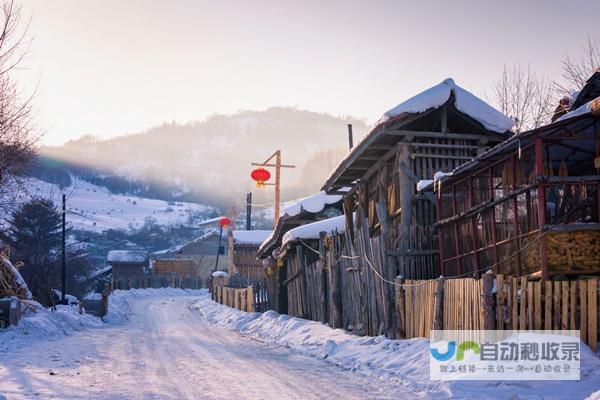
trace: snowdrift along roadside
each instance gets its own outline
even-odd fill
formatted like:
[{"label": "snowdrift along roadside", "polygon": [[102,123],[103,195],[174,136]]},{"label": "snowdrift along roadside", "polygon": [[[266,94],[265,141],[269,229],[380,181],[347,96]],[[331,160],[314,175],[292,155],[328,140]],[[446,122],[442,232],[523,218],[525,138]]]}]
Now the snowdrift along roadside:
[{"label": "snowdrift along roadside", "polygon": [[284,346],[300,353],[320,358],[337,365],[379,379],[391,381],[413,392],[416,397],[440,398],[517,399],[584,399],[593,396],[600,396],[600,359],[582,342],[581,381],[464,381],[442,382],[429,380],[429,339],[392,340],[384,337],[358,337],[340,329],[333,329],[321,323],[279,314],[273,311],[262,313],[247,313],[221,305],[213,301],[205,294],[191,307],[200,311],[210,324],[239,332],[244,336],[273,345]]},{"label": "snowdrift along roadside", "polygon": [[10,346],[10,342],[16,339],[33,340],[45,338],[54,338],[65,335],[69,335],[87,328],[98,328],[123,323],[130,317],[129,304],[136,299],[161,296],[169,296],[173,297],[180,296],[199,295],[206,292],[206,290],[194,290],[166,288],[148,289],[116,290],[109,295],[109,308],[108,313],[103,320],[90,314],[79,314],[78,306],[70,306],[58,305],[55,312],[45,308],[35,302],[30,302],[31,306],[25,307],[25,312],[18,326],[13,326],[0,331],[0,346],[6,345]]}]

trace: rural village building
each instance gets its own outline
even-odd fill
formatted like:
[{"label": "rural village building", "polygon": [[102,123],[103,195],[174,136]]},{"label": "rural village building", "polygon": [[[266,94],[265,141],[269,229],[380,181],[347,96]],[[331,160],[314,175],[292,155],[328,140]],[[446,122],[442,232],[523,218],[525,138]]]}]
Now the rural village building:
[{"label": "rural village building", "polygon": [[292,229],[313,222],[341,215],[343,211],[341,195],[328,195],[323,191],[310,196],[286,203],[283,207],[282,213],[273,232],[260,246],[257,252],[257,257],[263,261],[267,279],[267,288],[269,301],[272,309],[282,313],[287,313],[287,271],[281,262],[277,262],[277,252],[281,247],[284,235]]},{"label": "rural village building", "polygon": [[229,272],[230,280],[238,280],[246,286],[263,280],[265,276],[264,268],[261,261],[257,259],[256,254],[261,244],[272,234],[272,230],[236,230],[230,232],[228,236]]},{"label": "rural village building", "polygon": [[144,251],[120,250],[110,250],[107,256],[107,265],[111,267],[113,280],[139,280],[143,278],[147,269],[149,264],[148,259],[148,254]]},{"label": "rural village building", "polygon": [[[419,180],[427,179],[440,170],[451,170],[470,160],[511,135],[512,120],[454,83],[452,79],[447,80],[411,98],[385,113],[374,128],[350,153],[333,172],[322,188],[329,194],[344,194],[344,208],[347,226],[340,268],[347,273],[342,290],[350,293],[346,296],[362,300],[351,305],[360,309],[351,313],[358,318],[351,325],[370,335],[386,334],[391,337],[395,335],[397,319],[394,314],[394,286],[390,284],[399,275],[407,279],[430,279],[440,276],[437,245],[432,229],[435,218],[435,204],[432,197],[417,195],[416,184]],[[339,191],[344,187],[352,188],[346,194]]]},{"label": "rural village building", "polygon": [[[460,275],[471,272],[477,275],[492,267],[495,273],[518,276],[527,275],[540,277],[545,280],[558,275],[600,274],[600,222],[598,218],[600,203],[600,99],[591,96],[586,86],[575,101],[574,106],[581,106],[548,125],[516,135],[448,174],[442,175],[435,185],[437,189],[438,229],[441,271],[444,276]],[[596,84],[600,89],[600,73],[596,73],[594,80],[590,79],[588,85]]]},{"label": "rural village building", "polygon": [[229,262],[226,241],[226,234],[224,231],[220,246],[219,245],[219,232],[212,230],[194,240],[172,249],[154,253],[153,269],[156,274],[175,272],[179,274],[208,277],[215,266],[217,251],[220,251],[218,269],[221,270],[227,270]]}]

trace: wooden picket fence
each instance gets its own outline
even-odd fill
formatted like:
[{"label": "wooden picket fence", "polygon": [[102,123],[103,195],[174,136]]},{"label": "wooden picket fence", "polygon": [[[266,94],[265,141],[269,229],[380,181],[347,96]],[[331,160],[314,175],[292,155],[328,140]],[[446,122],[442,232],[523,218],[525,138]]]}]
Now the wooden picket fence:
[{"label": "wooden picket fence", "polygon": [[207,280],[200,277],[184,277],[173,275],[150,275],[132,279],[113,279],[113,288],[123,290],[149,288],[160,288],[165,287],[187,289],[199,289],[207,287]]},{"label": "wooden picket fence", "polygon": [[213,296],[215,301],[221,304],[247,312],[255,312],[255,297],[253,287],[243,288],[238,288],[223,286],[213,286]]},{"label": "wooden picket fence", "polygon": [[[581,339],[596,352],[598,348],[599,320],[599,278],[568,281],[530,281],[523,277],[508,277],[498,275],[494,277],[496,291],[484,294],[483,280],[470,278],[420,281],[406,280],[403,287],[396,287],[396,305],[401,324],[399,338],[429,337],[429,331],[433,329],[462,330],[480,330],[487,329],[510,330],[580,330]],[[493,314],[485,321],[485,305]],[[439,287],[444,293],[438,293]]]}]

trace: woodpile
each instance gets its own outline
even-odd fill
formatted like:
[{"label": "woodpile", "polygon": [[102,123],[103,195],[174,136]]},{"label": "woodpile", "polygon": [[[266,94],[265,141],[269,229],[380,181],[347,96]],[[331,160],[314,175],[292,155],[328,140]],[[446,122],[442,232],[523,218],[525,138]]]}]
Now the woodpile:
[{"label": "woodpile", "polygon": [[0,298],[15,296],[21,299],[27,300],[33,298],[24,280],[18,270],[19,263],[16,267],[9,259],[10,249],[7,245],[0,253]]},{"label": "woodpile", "polygon": [[548,237],[548,264],[551,270],[566,271],[600,271],[600,253],[599,249],[600,239],[600,231],[575,231],[569,232],[552,233]]},{"label": "woodpile", "polygon": [[[551,272],[571,271],[575,272],[579,271],[589,273],[596,272],[600,272],[600,231],[580,230],[581,231],[563,232],[551,232],[546,235],[548,246],[548,265]],[[541,266],[540,261],[539,246],[533,245],[525,250],[525,261],[526,273],[532,273],[540,270]]]}]

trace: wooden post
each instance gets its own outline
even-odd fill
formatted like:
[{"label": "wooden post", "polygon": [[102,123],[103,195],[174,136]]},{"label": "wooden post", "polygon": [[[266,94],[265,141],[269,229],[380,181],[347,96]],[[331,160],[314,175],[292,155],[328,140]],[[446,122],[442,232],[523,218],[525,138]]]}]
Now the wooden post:
[{"label": "wooden post", "polygon": [[336,246],[334,241],[333,247],[328,251],[328,268],[330,273],[329,286],[330,297],[332,314],[331,318],[331,328],[343,328],[343,319],[341,287],[341,261],[338,252],[342,250]]},{"label": "wooden post", "polygon": [[[484,322],[483,329],[486,330],[495,330],[496,328],[495,304],[493,292],[494,278],[492,271],[487,271],[482,278],[482,292],[483,324]],[[526,301],[523,298],[522,301]]]},{"label": "wooden post", "polygon": [[[542,228],[546,223],[546,215],[545,211],[546,207],[545,194],[545,189],[542,183],[538,183],[537,192],[538,214],[538,221],[540,228],[540,235],[542,232]],[[549,277],[548,270],[548,262],[547,258],[548,254],[547,247],[547,239],[545,235],[539,239],[539,245],[542,281],[547,281]],[[535,165],[536,175],[540,176],[545,174],[543,162],[543,145],[541,137],[538,135],[535,139]]]},{"label": "wooden post", "polygon": [[277,149],[276,153],[275,184],[275,199],[274,228],[275,228],[279,219],[280,215],[280,181],[281,159],[281,151]]},{"label": "wooden post", "polygon": [[443,302],[444,296],[444,279],[441,275],[436,281],[435,299],[434,308],[434,319],[433,330],[443,330],[443,315],[444,309],[443,311],[444,306]]},{"label": "wooden post", "polygon": [[406,331],[405,326],[406,322],[405,317],[405,299],[404,288],[398,285],[404,284],[404,279],[401,275],[395,278],[396,287],[395,285],[395,303],[397,319],[396,330],[396,339],[406,339]]},{"label": "wooden post", "polygon": [[318,264],[320,272],[321,286],[320,302],[321,314],[321,322],[325,324],[329,322],[328,301],[328,294],[327,289],[328,285],[327,272],[326,260],[325,241],[327,235],[326,232],[320,232],[319,237],[319,259]]},{"label": "wooden post", "polygon": [[[406,254],[408,247],[410,227],[412,207],[412,200],[413,188],[410,178],[403,168],[410,168],[410,153],[409,144],[402,144],[400,147],[398,164],[399,164],[398,172],[400,191],[400,203],[401,211],[399,229],[399,238],[398,251],[402,254]],[[399,263],[399,271],[402,276],[406,278],[407,268],[405,255],[398,257]]]}]

